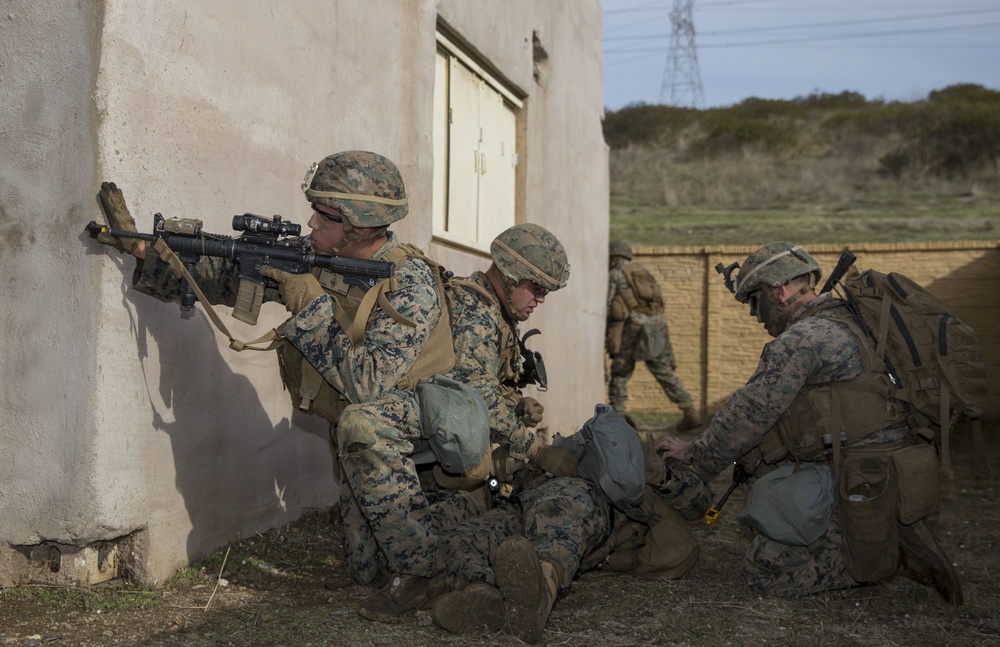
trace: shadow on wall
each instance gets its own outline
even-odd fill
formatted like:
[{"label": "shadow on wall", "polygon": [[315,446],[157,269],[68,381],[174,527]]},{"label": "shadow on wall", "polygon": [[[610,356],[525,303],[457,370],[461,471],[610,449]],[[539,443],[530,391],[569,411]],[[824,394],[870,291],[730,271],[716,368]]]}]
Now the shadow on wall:
[{"label": "shadow on wall", "polygon": [[[273,527],[297,519],[305,495],[296,495],[297,504],[285,505],[286,474],[297,474],[299,444],[292,434],[322,434],[321,438],[308,440],[311,447],[318,441],[328,448],[325,425],[311,424],[319,419],[297,420],[295,430],[287,417],[273,426],[254,385],[247,376],[234,372],[221,353],[230,352],[220,344],[220,337],[199,304],[191,314],[181,315],[178,303],[163,303],[128,287],[123,297],[134,305],[137,352],[143,370],[155,429],[170,436],[176,489],[181,495],[191,526],[185,547],[188,563],[224,545],[240,532]],[[154,368],[147,343],[155,344],[159,361],[159,376],[150,373]],[[253,353],[262,358],[277,371],[275,353]],[[164,485],[151,478],[152,493],[164,492]],[[150,462],[167,459],[149,456]],[[146,474],[156,474],[151,465]]]}]

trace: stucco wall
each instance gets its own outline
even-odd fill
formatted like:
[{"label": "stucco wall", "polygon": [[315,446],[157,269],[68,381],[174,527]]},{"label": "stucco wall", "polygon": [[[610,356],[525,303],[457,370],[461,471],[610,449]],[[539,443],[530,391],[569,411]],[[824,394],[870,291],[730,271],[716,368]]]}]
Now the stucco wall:
[{"label": "stucco wall", "polygon": [[[577,268],[561,309],[540,313],[537,324],[548,332],[538,345],[553,364],[549,425],[572,430],[601,397],[602,272],[585,268],[585,259],[603,253],[607,233],[607,151],[601,135],[600,6],[595,1],[477,3],[472,0],[374,0],[247,2],[237,12],[224,0],[193,3],[113,0],[77,3],[12,0],[0,20],[0,143],[0,261],[7,288],[2,293],[0,446],[0,585],[23,574],[63,581],[104,577],[90,565],[53,572],[30,551],[31,546],[58,545],[66,555],[100,541],[122,541],[136,576],[151,583],[236,537],[285,523],[309,507],[329,506],[337,500],[324,422],[294,413],[279,383],[272,353],[231,352],[198,305],[192,316],[129,289],[134,261],[89,240],[82,232],[87,221],[101,218],[94,197],[101,180],[114,180],[123,190],[140,229],[149,232],[153,214],[201,218],[207,231],[230,234],[232,216],[248,211],[306,222],[308,212],[299,188],[306,166],[333,151],[360,148],[378,151],[398,163],[407,186],[412,214],[394,228],[403,238],[445,256],[457,272],[482,266],[483,258],[431,244],[432,135],[435,29],[439,14],[525,92],[530,109],[524,133],[532,178],[524,184],[524,218],[557,230]],[[255,330],[221,314],[235,337],[249,340],[284,318],[282,308],[265,306]],[[546,85],[535,84],[530,42],[535,32],[545,36],[550,62]],[[573,217],[586,206],[591,214],[583,227]]]},{"label": "stucco wall", "polygon": [[[756,248],[732,247],[704,249],[634,247],[635,260],[652,270],[663,290],[671,336],[678,365],[677,372],[701,408],[714,412],[734,390],[743,385],[756,367],[762,346],[771,338],[724,287],[722,276],[713,269],[717,263],[740,262]],[[962,320],[974,327],[979,339],[987,370],[990,394],[1000,393],[1000,298],[992,288],[1000,271],[1000,243],[889,244],[851,245],[850,250],[857,255],[856,267],[903,273],[918,282],[951,307]],[[678,412],[641,363],[629,385],[629,409]],[[828,274],[839,258],[842,246],[821,245],[808,247]],[[1000,418],[1000,400],[993,398],[983,417]]]}]

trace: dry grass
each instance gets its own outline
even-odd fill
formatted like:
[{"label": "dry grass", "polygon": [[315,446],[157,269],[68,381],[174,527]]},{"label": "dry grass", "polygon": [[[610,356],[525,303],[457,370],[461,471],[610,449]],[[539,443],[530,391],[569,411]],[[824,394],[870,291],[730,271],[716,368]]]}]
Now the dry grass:
[{"label": "dry grass", "polygon": [[[611,236],[655,246],[696,246],[761,243],[791,239],[801,243],[927,242],[957,240],[994,240],[1000,238],[1000,168],[995,157],[957,172],[944,172],[930,161],[923,167],[909,167],[897,173],[887,161],[914,147],[914,142],[934,129],[908,127],[905,119],[878,121],[881,127],[866,129],[864,117],[880,109],[876,106],[859,107],[857,112],[804,111],[801,105],[772,105],[770,116],[746,114],[737,107],[728,111],[664,115],[655,106],[638,110],[638,117],[663,118],[664,122],[650,126],[645,139],[614,145],[610,154]],[[763,134],[744,143],[711,148],[705,144],[713,123],[722,123],[735,129],[757,125]],[[892,109],[904,113],[917,107],[896,106]],[[972,146],[952,142],[959,152]],[[792,110],[798,117],[785,116],[782,110]],[[617,120],[610,128],[621,128],[624,124]]]},{"label": "dry grass", "polygon": [[[599,571],[582,575],[554,608],[541,644],[582,646],[655,645],[690,646],[764,645],[937,647],[943,645],[1000,645],[1000,559],[996,531],[1000,522],[997,479],[975,473],[971,440],[959,434],[954,447],[956,484],[940,516],[941,543],[959,568],[967,604],[957,608],[944,603],[932,589],[900,576],[885,584],[788,600],[758,598],[741,581],[738,568],[751,536],[733,520],[744,495],[739,489],[726,505],[716,531],[694,522],[702,554],[687,580],[653,582]],[[94,647],[110,645],[185,646],[249,646],[362,645],[401,647],[416,645],[494,646],[522,644],[513,638],[487,633],[455,637],[436,628],[427,612],[416,612],[396,624],[377,624],[360,618],[355,611],[368,590],[345,584],[339,557],[339,529],[326,512],[316,512],[289,526],[231,544],[224,576],[228,585],[219,587],[206,611],[226,549],[180,574],[162,590],[98,589],[89,590],[17,587],[0,591],[0,644],[21,645],[55,644]],[[672,419],[654,411],[636,414],[644,433],[658,433]],[[986,429],[993,458],[1000,447],[1000,424],[992,423]],[[725,473],[712,485],[718,495],[728,484]]]}]

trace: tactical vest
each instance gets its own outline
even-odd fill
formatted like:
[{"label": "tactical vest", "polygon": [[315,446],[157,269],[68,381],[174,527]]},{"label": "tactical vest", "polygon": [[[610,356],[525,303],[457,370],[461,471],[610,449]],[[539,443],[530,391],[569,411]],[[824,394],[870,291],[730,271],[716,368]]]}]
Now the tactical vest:
[{"label": "tactical vest", "polygon": [[[428,258],[417,248],[408,244],[401,244],[382,259],[394,263],[397,268],[411,258],[422,260],[429,265],[435,277],[435,284],[441,306],[441,317],[414,363],[399,381],[397,388],[410,391],[419,382],[435,374],[448,372],[454,365],[455,358],[452,340],[450,303],[446,292],[443,267]],[[382,281],[367,291],[346,283],[341,275],[328,270],[313,268],[313,274],[335,302],[335,319],[354,346],[362,345],[368,320],[376,305],[401,325],[415,327],[414,323],[399,314],[388,301],[385,295],[399,288],[395,276]],[[343,411],[351,402],[327,382],[294,345],[286,341],[277,348],[281,378],[290,395],[293,405],[303,411],[323,417],[332,423],[336,422]]]},{"label": "tactical vest", "polygon": [[508,324],[499,326],[500,341],[499,346],[499,372],[497,376],[501,385],[510,385],[517,384],[521,376],[521,357],[517,334],[516,325],[507,321],[503,305],[492,290],[484,287],[470,278],[464,279],[450,279],[450,286],[457,286],[474,291],[486,299],[500,314],[500,319]]},{"label": "tactical vest", "polygon": [[640,314],[653,316],[662,314],[664,310],[663,298],[656,280],[646,268],[636,263],[627,262],[620,266],[628,285],[626,289],[620,291],[613,299],[612,311],[616,312],[622,309],[615,305],[614,301],[620,299],[627,313],[636,312]]},{"label": "tactical vest", "polygon": [[848,325],[858,340],[865,372],[856,378],[817,385],[807,385],[796,397],[774,427],[765,434],[757,448],[761,461],[770,466],[787,457],[801,461],[815,460],[836,443],[851,445],[866,435],[879,431],[905,426],[907,418],[904,404],[890,397],[892,388],[886,373],[872,369],[873,351],[862,332],[851,317],[819,313],[823,310],[838,305],[834,302],[807,316],[822,316]]}]

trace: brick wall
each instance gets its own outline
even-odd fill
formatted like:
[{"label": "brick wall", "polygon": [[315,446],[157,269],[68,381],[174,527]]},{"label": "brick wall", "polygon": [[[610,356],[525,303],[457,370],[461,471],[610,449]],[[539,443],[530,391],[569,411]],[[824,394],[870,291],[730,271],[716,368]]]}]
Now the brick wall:
[{"label": "brick wall", "polygon": [[[749,314],[747,308],[734,300],[714,268],[717,263],[741,262],[755,247],[661,248],[634,246],[634,261],[646,266],[661,284],[679,376],[702,410],[712,412],[737,388],[744,384],[755,368],[761,348],[771,338]],[[1000,273],[1000,242],[971,242],[967,243],[900,244],[870,244],[849,247],[857,257],[856,268],[898,272],[911,277],[951,307],[961,319],[975,328],[981,343],[991,394],[1000,393],[1000,295],[997,290]],[[641,362],[629,384],[629,408],[635,410],[679,411],[665,396]],[[829,244],[808,247],[827,273],[834,267],[843,247]],[[1000,398],[992,398],[995,402],[988,405],[983,418],[1000,419]]]}]

